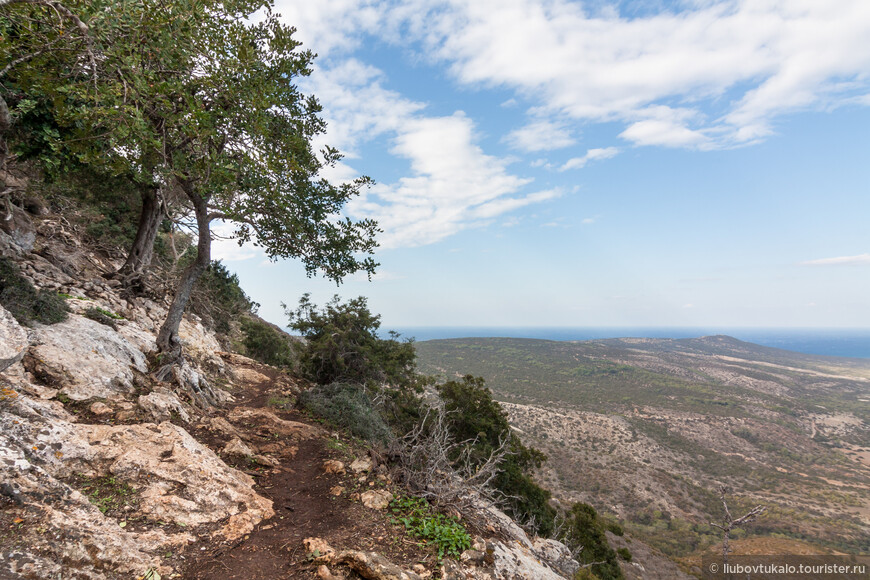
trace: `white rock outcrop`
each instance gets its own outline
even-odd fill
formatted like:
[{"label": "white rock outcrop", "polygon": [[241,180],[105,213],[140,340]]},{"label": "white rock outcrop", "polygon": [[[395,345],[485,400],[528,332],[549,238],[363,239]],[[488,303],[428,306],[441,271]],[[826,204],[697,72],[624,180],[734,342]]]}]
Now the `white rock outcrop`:
[{"label": "white rock outcrop", "polygon": [[29,344],[29,340],[28,333],[6,309],[0,306],[0,373],[22,359]]},{"label": "white rock outcrop", "polygon": [[133,369],[143,372],[147,371],[147,363],[144,353],[122,335],[110,327],[72,313],[67,321],[49,326],[41,326],[34,330],[35,345],[31,347],[26,364],[31,372],[48,379],[56,389],[62,386],[65,395],[74,400],[86,400],[92,398],[110,398],[115,395],[124,395],[133,392]]}]

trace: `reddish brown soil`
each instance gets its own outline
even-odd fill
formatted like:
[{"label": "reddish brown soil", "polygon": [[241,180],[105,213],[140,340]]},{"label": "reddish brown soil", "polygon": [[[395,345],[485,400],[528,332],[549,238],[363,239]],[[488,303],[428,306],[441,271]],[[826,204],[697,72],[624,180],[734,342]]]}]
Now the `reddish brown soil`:
[{"label": "reddish brown soil", "polygon": [[[182,578],[193,580],[229,579],[262,580],[297,578],[315,578],[316,566],[309,559],[302,542],[307,537],[323,537],[335,550],[352,549],[376,551],[406,569],[421,561],[433,570],[435,557],[431,551],[423,549],[404,535],[402,526],[391,523],[388,512],[369,509],[351,498],[352,493],[368,489],[375,478],[370,475],[363,484],[356,479],[360,476],[325,474],[323,464],[326,459],[339,459],[348,464],[355,455],[343,436],[341,442],[325,437],[292,442],[299,448],[293,459],[284,459],[278,467],[266,469],[249,465],[236,466],[255,477],[257,492],[273,501],[276,516],[260,523],[254,531],[233,543],[214,543],[205,535],[172,562],[182,571]],[[245,386],[243,391],[236,391],[234,406],[265,407],[280,389],[281,378],[271,368],[258,366],[256,370],[268,376],[269,380]],[[204,429],[196,429],[193,435],[217,451],[226,443]],[[311,420],[298,411],[267,407],[281,418],[311,424]],[[329,491],[339,484],[346,489],[338,498]],[[256,425],[246,427],[256,432]],[[240,431],[247,426],[236,424]]]}]

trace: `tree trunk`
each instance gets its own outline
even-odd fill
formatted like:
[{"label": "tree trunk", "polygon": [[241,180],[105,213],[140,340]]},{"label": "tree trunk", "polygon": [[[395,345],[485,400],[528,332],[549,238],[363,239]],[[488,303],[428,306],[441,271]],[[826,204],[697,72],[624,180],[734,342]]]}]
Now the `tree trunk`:
[{"label": "tree trunk", "polygon": [[178,332],[183,315],[195,283],[210,264],[210,251],[211,241],[207,202],[190,184],[183,184],[182,188],[194,207],[198,232],[197,255],[195,261],[185,269],[177,286],[175,294],[166,318],[158,334],[157,343],[159,351],[170,355],[170,362],[181,357],[181,345],[178,336]]},{"label": "tree trunk", "polygon": [[142,201],[142,207],[136,236],[125,263],[113,276],[120,281],[127,287],[133,286],[140,281],[145,270],[150,264],[153,257],[153,251],[158,232],[163,216],[162,206],[158,188],[154,187],[143,188],[141,193]]}]

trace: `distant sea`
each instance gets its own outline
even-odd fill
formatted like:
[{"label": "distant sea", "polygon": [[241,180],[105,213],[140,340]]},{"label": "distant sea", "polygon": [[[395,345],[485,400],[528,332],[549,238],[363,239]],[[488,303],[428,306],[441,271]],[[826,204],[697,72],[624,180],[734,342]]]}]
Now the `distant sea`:
[{"label": "distant sea", "polygon": [[809,354],[857,358],[870,358],[870,329],[822,329],[790,328],[786,329],[740,328],[642,328],[618,327],[602,328],[576,327],[407,327],[394,329],[404,337],[413,337],[418,341],[450,338],[493,337],[529,338],[562,341],[573,341],[631,337],[656,338],[687,338],[723,334],[751,343]]}]

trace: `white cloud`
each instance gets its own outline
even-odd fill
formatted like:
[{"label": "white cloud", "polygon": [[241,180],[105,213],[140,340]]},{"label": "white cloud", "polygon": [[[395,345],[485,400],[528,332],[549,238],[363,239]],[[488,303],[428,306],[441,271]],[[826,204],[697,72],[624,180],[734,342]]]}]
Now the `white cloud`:
[{"label": "white cloud", "polygon": [[[488,155],[477,145],[473,122],[461,112],[445,117],[425,116],[425,105],[408,99],[394,91],[384,88],[385,74],[380,70],[354,59],[348,59],[314,73],[302,88],[317,95],[324,108],[323,114],[328,123],[328,134],[318,141],[337,147],[352,161],[364,145],[378,138],[385,138],[391,145],[389,153],[410,163],[409,173],[394,183],[380,183],[347,205],[347,213],[354,217],[368,217],[377,220],[384,233],[378,237],[382,248],[417,246],[436,242],[466,228],[482,225],[498,216],[522,207],[557,197],[558,191],[524,193],[531,180],[510,174],[506,169],[512,160]],[[324,176],[335,181],[348,181],[359,175],[350,160],[324,171]]]},{"label": "white cloud", "polygon": [[591,161],[608,159],[614,157],[619,153],[619,149],[615,147],[609,147],[607,148],[601,148],[589,149],[585,155],[581,157],[576,157],[569,160],[558,169],[561,171],[565,171],[571,169],[579,169],[584,167]]},{"label": "white cloud", "polygon": [[564,148],[572,145],[577,142],[571,135],[570,131],[560,124],[540,119],[513,131],[506,136],[505,141],[512,147],[527,152],[549,151]]},{"label": "white cloud", "polygon": [[397,92],[383,88],[384,75],[380,70],[354,59],[347,59],[332,67],[316,71],[301,87],[306,91],[315,94],[324,106],[324,117],[328,125],[328,136],[322,138],[323,142],[338,148],[349,157],[355,157],[357,148],[360,143],[400,130],[406,119],[423,110],[425,105],[405,98]]},{"label": "white cloud", "polygon": [[382,19],[384,6],[370,0],[334,0],[311,2],[302,2],[294,0],[277,0],[275,4],[277,13],[281,14],[283,20],[297,28],[294,38],[303,41],[303,48],[312,50],[322,57],[331,53],[352,50],[360,44],[363,32],[375,30]]},{"label": "white cloud", "polygon": [[836,257],[812,260],[801,262],[800,265],[817,266],[844,265],[855,265],[870,264],[870,254],[859,254],[861,255]]},{"label": "white cloud", "polygon": [[[432,0],[417,2],[428,19],[427,33],[420,37],[439,58],[448,63],[459,82],[474,86],[509,87],[542,104],[536,110],[583,120],[604,121],[621,120],[631,124],[622,135],[638,144],[690,147],[730,146],[754,142],[769,134],[771,120],[778,115],[808,108],[829,109],[867,94],[870,67],[870,4],[865,0],[728,0],[682,3],[685,11],[664,10],[630,18],[606,10],[591,16],[580,3],[563,0],[477,0],[473,2],[444,2]],[[637,118],[646,108],[678,101],[695,112],[710,112],[681,121]]]},{"label": "white cloud", "polygon": [[646,120],[634,123],[619,135],[620,137],[633,142],[637,145],[657,145],[669,147],[688,147],[699,146],[707,142],[707,138],[697,131],[692,130],[680,124],[662,120]]},{"label": "white cloud", "polygon": [[376,219],[385,233],[379,238],[383,248],[418,246],[437,242],[464,229],[486,224],[490,219],[527,205],[555,198],[561,193],[555,189],[522,195],[519,191],[532,181],[512,175],[505,170],[509,161],[485,154],[475,142],[473,122],[459,111],[450,117],[416,117],[403,119],[394,139],[393,154],[410,161],[411,175],[400,179],[394,184],[377,184],[364,196],[351,202],[347,208],[352,215]]}]

